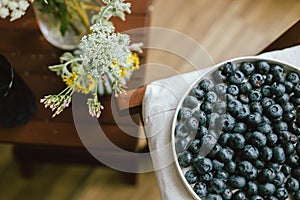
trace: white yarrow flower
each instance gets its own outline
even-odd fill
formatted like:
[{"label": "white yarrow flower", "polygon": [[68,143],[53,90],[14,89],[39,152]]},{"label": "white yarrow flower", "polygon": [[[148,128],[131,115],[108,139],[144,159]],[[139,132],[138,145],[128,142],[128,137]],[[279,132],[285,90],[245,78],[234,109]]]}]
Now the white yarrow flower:
[{"label": "white yarrow flower", "polygon": [[10,21],[13,21],[19,18],[24,15],[26,11],[29,6],[30,5],[28,1],[33,2],[33,0],[0,0],[0,17],[4,19],[5,18],[9,16],[11,17]]},{"label": "white yarrow flower", "polygon": [[8,16],[9,16],[9,10],[8,9],[4,7],[0,7],[0,17],[4,19],[5,18]]}]

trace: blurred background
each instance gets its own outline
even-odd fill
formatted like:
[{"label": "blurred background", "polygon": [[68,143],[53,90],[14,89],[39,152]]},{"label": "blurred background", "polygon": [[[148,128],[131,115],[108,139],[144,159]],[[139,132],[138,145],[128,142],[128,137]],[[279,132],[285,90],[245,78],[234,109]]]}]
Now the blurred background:
[{"label": "blurred background", "polygon": [[[211,58],[213,63],[240,56],[255,55],[279,36],[300,18],[300,0],[214,0],[155,0],[152,7],[151,26],[169,28],[180,32],[192,38],[202,46]],[[0,144],[0,200],[8,200],[12,199],[29,200],[41,199],[54,200],[77,199],[98,200],[106,199],[147,200],[160,199],[159,191],[154,173],[139,174],[137,185],[128,185],[119,172],[106,168],[99,168],[87,166],[61,165],[50,165],[46,164],[36,165],[34,175],[29,178],[22,178],[18,166],[13,159],[12,149],[10,145]],[[169,53],[157,50],[149,50],[148,63],[157,63],[167,66],[169,70],[157,71],[155,67],[149,66],[146,71],[147,82],[170,76],[177,73],[185,73],[196,69],[183,59]],[[200,63],[197,68],[208,67],[209,63]],[[196,56],[193,51],[191,50],[191,55]]]}]

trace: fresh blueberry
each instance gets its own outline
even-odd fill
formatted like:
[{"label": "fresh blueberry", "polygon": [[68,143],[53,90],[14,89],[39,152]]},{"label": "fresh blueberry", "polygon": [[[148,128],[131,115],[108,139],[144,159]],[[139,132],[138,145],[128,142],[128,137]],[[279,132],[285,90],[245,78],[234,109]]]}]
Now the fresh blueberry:
[{"label": "fresh blueberry", "polygon": [[202,144],[200,153],[204,155],[207,155],[215,146],[217,142],[217,139],[213,136],[209,134],[205,135],[204,135],[201,140],[201,144]]},{"label": "fresh blueberry", "polygon": [[294,84],[293,83],[288,81],[284,81],[283,83],[286,89],[286,93],[291,94],[293,92]]},{"label": "fresh blueberry", "polygon": [[188,170],[187,172],[186,170],[185,176],[184,174],[185,178],[189,184],[193,184],[197,182],[198,178],[197,177],[197,172],[194,170]]},{"label": "fresh blueberry", "polygon": [[207,101],[203,101],[201,104],[200,109],[206,113],[207,114],[209,114],[213,112],[214,108],[214,104],[211,103]]},{"label": "fresh blueberry", "polygon": [[287,102],[284,106],[283,104],[283,108],[282,106],[284,112],[289,112],[293,111],[295,107],[291,102]]},{"label": "fresh blueberry", "polygon": [[208,172],[204,174],[199,174],[198,177],[199,181],[207,183],[211,180],[214,176],[212,172]]},{"label": "fresh blueberry", "polygon": [[231,190],[227,188],[228,189],[225,189],[222,195],[223,199],[226,200],[231,200],[233,194]]},{"label": "fresh blueberry", "polygon": [[246,160],[242,161],[241,161],[238,166],[238,170],[239,174],[243,176],[249,180],[254,180],[256,178],[258,173],[257,174],[257,170],[252,164],[252,163]]},{"label": "fresh blueberry", "polygon": [[[272,133],[272,128],[270,124],[264,123],[260,123],[262,124],[259,124],[257,128],[258,128],[258,131],[262,132],[264,134],[268,134]],[[268,136],[267,138],[267,145],[268,143]]]},{"label": "fresh blueberry", "polygon": [[280,187],[284,185],[286,177],[283,172],[279,171],[276,171],[276,175],[275,178],[272,183],[277,187]]},{"label": "fresh blueberry", "polygon": [[266,74],[264,75],[268,74],[269,70],[270,70],[270,66],[268,62],[266,61],[258,61],[256,64],[256,71],[261,74]]},{"label": "fresh blueberry", "polygon": [[241,122],[237,123],[236,123],[232,131],[235,133],[244,133],[247,129],[247,127],[245,123]]},{"label": "fresh blueberry", "polygon": [[222,114],[226,113],[227,107],[227,105],[225,101],[219,101],[214,104],[214,108],[213,108],[215,112],[219,113],[217,114]]},{"label": "fresh blueberry", "polygon": [[221,68],[223,74],[227,76],[230,75],[234,74],[237,70],[237,65],[235,63],[231,62],[228,62],[224,64]]},{"label": "fresh blueberry", "polygon": [[227,85],[224,83],[219,83],[215,85],[215,91],[217,95],[221,96],[226,94],[227,89]]},{"label": "fresh blueberry", "polygon": [[284,74],[284,70],[281,66],[277,65],[273,66],[270,70],[270,71],[273,76],[273,80],[278,83],[280,83],[284,82],[285,79]]},{"label": "fresh blueberry", "polygon": [[215,173],[215,177],[220,179],[224,181],[225,183],[227,181],[229,177],[229,173],[226,171],[222,169],[221,170],[217,170]]},{"label": "fresh blueberry", "polygon": [[279,84],[281,83],[272,85],[272,92],[275,96],[279,97],[277,96],[282,96],[286,91],[284,84]]},{"label": "fresh blueberry", "polygon": [[183,151],[185,152],[180,153],[178,157],[178,162],[181,167],[187,167],[192,163],[193,159],[192,154],[188,151]]},{"label": "fresh blueberry", "polygon": [[240,84],[239,87],[239,91],[244,94],[245,94],[251,91],[252,89],[252,85],[248,82],[244,82]]},{"label": "fresh blueberry", "polygon": [[274,130],[277,131],[287,131],[288,130],[288,126],[287,123],[282,121],[283,122],[280,122],[274,125]]},{"label": "fresh blueberry", "polygon": [[253,74],[249,77],[249,81],[253,88],[259,88],[264,85],[264,77],[261,75],[263,74],[255,73]]},{"label": "fresh blueberry", "polygon": [[213,104],[217,102],[218,97],[216,93],[212,91],[210,91],[206,93],[205,96],[205,100],[208,102],[213,103]]},{"label": "fresh blueberry", "polygon": [[218,118],[217,122],[220,127],[221,130],[226,131],[231,131],[234,127],[236,123],[234,117],[233,117],[229,114],[223,114]]},{"label": "fresh blueberry", "polygon": [[206,135],[208,135],[208,129],[204,126],[199,126],[197,130],[196,138],[197,138],[201,140],[202,140],[202,138]]},{"label": "fresh blueberry", "polygon": [[300,97],[300,83],[298,83],[294,86],[293,90],[294,94],[296,97]]},{"label": "fresh blueberry", "polygon": [[249,114],[246,120],[247,124],[248,125],[254,127],[255,127],[259,124],[262,123],[262,117],[260,113],[256,112],[253,113],[250,114],[250,116]]},{"label": "fresh blueberry", "polygon": [[186,129],[184,125],[185,124],[179,123],[178,123],[175,128],[175,133],[176,137],[185,138],[189,135],[189,133]]},{"label": "fresh blueberry", "polygon": [[277,188],[274,194],[274,196],[281,200],[287,199],[289,195],[288,191],[283,187],[279,187],[281,188]]},{"label": "fresh blueberry", "polygon": [[254,64],[250,62],[242,62],[240,66],[241,70],[244,74],[248,76],[249,75],[254,72],[255,68]]},{"label": "fresh blueberry", "polygon": [[199,103],[197,98],[193,96],[188,96],[184,99],[183,103],[183,107],[187,107],[192,109],[198,106]]},{"label": "fresh blueberry", "polygon": [[246,194],[246,195],[251,196],[253,196],[257,194],[258,192],[258,188],[257,184],[253,181],[248,181],[246,184],[245,188]]},{"label": "fresh blueberry", "polygon": [[239,89],[237,85],[229,85],[227,88],[227,93],[233,95],[233,96],[237,96],[239,93]]},{"label": "fresh blueberry", "polygon": [[273,154],[272,161],[276,163],[281,163],[285,162],[286,158],[283,148],[279,146],[277,146],[273,148]]},{"label": "fresh blueberry", "polygon": [[289,112],[283,114],[283,120],[287,122],[290,122],[294,121],[295,117],[296,118],[294,113],[287,113]]},{"label": "fresh blueberry", "polygon": [[187,139],[183,138],[182,139],[178,139],[175,144],[177,154],[178,153],[180,153],[186,150],[187,142],[188,144]]},{"label": "fresh blueberry", "polygon": [[295,192],[299,191],[299,181],[296,179],[292,177],[291,177],[287,179],[285,184],[285,188],[290,192]]},{"label": "fresh blueberry", "polygon": [[289,102],[290,96],[290,95],[286,93],[282,95],[283,96],[277,97],[275,99],[275,100],[278,104],[283,105]]},{"label": "fresh blueberry", "polygon": [[295,167],[299,166],[300,160],[299,155],[296,154],[296,152],[293,153],[287,156],[287,162],[291,167]]},{"label": "fresh blueberry", "polygon": [[268,116],[269,116],[273,119],[280,118],[282,116],[283,112],[283,111],[282,107],[278,104],[274,104],[272,105],[267,108],[267,112]]},{"label": "fresh blueberry", "polygon": [[265,78],[265,84],[271,85],[273,82],[273,75],[271,74],[267,74]]},{"label": "fresh blueberry", "polygon": [[273,155],[273,152],[271,148],[266,146],[262,148],[260,152],[260,158],[263,162],[267,162],[271,160]]},{"label": "fresh blueberry", "polygon": [[277,144],[278,138],[278,136],[277,135],[273,133],[268,133],[270,134],[266,134],[267,140],[267,144],[269,147],[273,147]]},{"label": "fresh blueberry", "polygon": [[201,182],[197,182],[194,186],[193,189],[197,195],[201,198],[205,198],[207,194],[207,187],[205,183]]},{"label": "fresh blueberry", "polygon": [[213,192],[218,193],[216,194],[220,194],[224,192],[225,188],[225,184],[223,180],[216,178],[212,178],[210,181],[210,186]]},{"label": "fresh blueberry", "polygon": [[291,82],[295,84],[299,83],[300,79],[299,80],[299,75],[295,72],[291,72],[293,71],[289,72],[288,72],[286,76],[286,80]]},{"label": "fresh blueberry", "polygon": [[250,105],[250,109],[252,113],[255,113],[256,112],[260,114],[263,114],[263,107],[261,103],[262,102],[256,101],[252,102]]},{"label": "fresh blueberry", "polygon": [[213,168],[211,160],[207,158],[202,158],[198,160],[197,160],[195,164],[194,162],[194,167],[195,167],[199,174],[204,174],[211,171]]},{"label": "fresh blueberry", "polygon": [[227,162],[231,160],[232,160],[234,153],[235,152],[231,149],[227,147],[226,147],[222,149],[221,149],[218,155],[220,161],[223,162]]},{"label": "fresh blueberry", "polygon": [[272,98],[266,97],[264,97],[261,102],[262,107],[265,109],[269,108],[271,105],[275,104],[275,102]]},{"label": "fresh blueberry", "polygon": [[272,97],[272,87],[269,85],[264,85],[261,90],[262,96],[265,97]]},{"label": "fresh blueberry", "polygon": [[264,196],[262,197],[267,196],[274,194],[276,189],[276,187],[271,183],[266,183],[259,185],[258,191],[259,195]]},{"label": "fresh blueberry", "polygon": [[230,177],[228,181],[228,184],[232,187],[237,189],[241,189],[241,188],[245,187],[246,183],[246,179],[244,177],[236,175],[234,175]]},{"label": "fresh blueberry", "polygon": [[276,175],[276,171],[274,169],[270,168],[263,168],[260,173],[259,175],[260,181],[265,183],[267,182],[271,182],[275,179]]},{"label": "fresh blueberry", "polygon": [[229,76],[229,81],[230,83],[238,85],[242,83],[245,77],[245,75],[240,71],[239,70],[235,71],[232,75]]},{"label": "fresh blueberry", "polygon": [[245,193],[242,191],[235,191],[232,198],[234,200],[246,200],[247,199]]},{"label": "fresh blueberry", "polygon": [[178,113],[178,120],[185,120],[191,117],[192,117],[193,113],[193,112],[190,108],[184,107],[180,109]]},{"label": "fresh blueberry", "polygon": [[199,125],[199,123],[197,119],[193,117],[192,117],[188,119],[187,120],[185,124],[185,128],[186,126],[187,130],[192,131],[196,131]]},{"label": "fresh blueberry", "polygon": [[240,110],[239,111],[239,112],[236,117],[237,117],[238,120],[242,120],[247,118],[250,114],[250,109],[248,105],[244,104],[243,104]]},{"label": "fresh blueberry", "polygon": [[204,98],[205,92],[202,90],[198,88],[192,88],[191,93],[190,91],[190,96],[194,96],[195,97],[199,100],[202,100]]},{"label": "fresh blueberry", "polygon": [[212,149],[207,156],[207,157],[211,159],[215,159],[217,156],[219,152],[222,148],[222,146],[220,144],[216,143],[214,147]]},{"label": "fresh blueberry", "polygon": [[237,133],[235,134],[234,134],[229,138],[228,143],[229,147],[231,147],[231,149],[239,150],[243,148],[245,144],[246,141],[243,135],[238,133]]},{"label": "fresh blueberry", "polygon": [[255,160],[254,162],[253,160],[253,165],[259,170],[263,169],[263,168],[265,165],[265,163],[260,160]]},{"label": "fresh blueberry", "polygon": [[249,98],[251,102],[256,101],[260,101],[262,99],[262,95],[260,91],[256,90],[251,90],[249,93]]},{"label": "fresh blueberry", "polygon": [[201,89],[206,92],[210,91],[214,89],[214,84],[212,80],[208,79],[204,79],[200,81],[199,85],[200,89]]},{"label": "fresh blueberry", "polygon": [[240,101],[236,100],[231,100],[233,101],[228,101],[227,104],[227,109],[229,112],[230,113],[234,116],[237,116],[242,108],[242,104],[243,105]]},{"label": "fresh blueberry", "polygon": [[199,139],[193,138],[195,139],[190,140],[188,144],[188,150],[193,154],[198,154],[200,150],[201,146],[201,141]]},{"label": "fresh blueberry", "polygon": [[258,131],[254,131],[254,133],[253,131],[249,139],[249,143],[253,145],[258,148],[265,146],[267,142],[267,137],[262,133]]},{"label": "fresh blueberry", "polygon": [[196,110],[193,114],[192,116],[196,119],[197,119],[200,126],[202,126],[206,124],[207,117],[204,111],[200,110]]},{"label": "fresh blueberry", "polygon": [[226,171],[230,174],[231,174],[235,173],[237,165],[236,162],[235,162],[231,160],[230,159],[227,163],[226,162],[224,167]]},{"label": "fresh blueberry", "polygon": [[218,142],[222,147],[223,145],[223,147],[227,145],[228,140],[231,136],[233,134],[226,132],[225,132],[221,134],[218,140]]},{"label": "fresh blueberry", "polygon": [[242,156],[244,159],[252,161],[253,160],[257,160],[259,156],[259,152],[257,148],[255,146],[251,145],[247,145],[243,148],[242,152]]},{"label": "fresh blueberry", "polygon": [[220,170],[224,167],[224,163],[221,162],[215,159],[216,160],[212,160],[213,168],[214,170],[219,171]]},{"label": "fresh blueberry", "polygon": [[281,172],[286,176],[289,176],[291,174],[292,170],[292,168],[288,165],[287,164],[283,164],[281,168]]},{"label": "fresh blueberry", "polygon": [[221,70],[217,70],[215,71],[214,71],[212,75],[213,79],[217,82],[225,82],[227,78],[224,74],[223,76],[223,72]]}]

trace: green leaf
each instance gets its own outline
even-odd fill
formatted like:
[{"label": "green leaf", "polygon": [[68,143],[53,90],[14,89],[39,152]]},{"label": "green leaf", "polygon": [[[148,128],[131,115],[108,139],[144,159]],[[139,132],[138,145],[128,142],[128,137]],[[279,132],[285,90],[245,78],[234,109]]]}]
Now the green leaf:
[{"label": "green leaf", "polygon": [[65,35],[69,22],[68,19],[68,13],[66,8],[64,8],[66,7],[62,8],[61,13],[61,20],[60,31],[63,36]]}]

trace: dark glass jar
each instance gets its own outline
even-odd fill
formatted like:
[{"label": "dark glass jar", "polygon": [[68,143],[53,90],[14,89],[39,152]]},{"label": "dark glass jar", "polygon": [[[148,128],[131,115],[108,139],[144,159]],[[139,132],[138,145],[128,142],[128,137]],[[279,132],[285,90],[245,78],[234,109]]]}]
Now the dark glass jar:
[{"label": "dark glass jar", "polygon": [[34,95],[25,82],[14,70],[10,63],[4,56],[0,54],[0,126],[9,127],[13,127],[18,126],[24,124],[32,117],[36,110],[36,105]]}]

